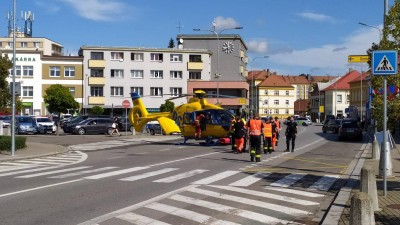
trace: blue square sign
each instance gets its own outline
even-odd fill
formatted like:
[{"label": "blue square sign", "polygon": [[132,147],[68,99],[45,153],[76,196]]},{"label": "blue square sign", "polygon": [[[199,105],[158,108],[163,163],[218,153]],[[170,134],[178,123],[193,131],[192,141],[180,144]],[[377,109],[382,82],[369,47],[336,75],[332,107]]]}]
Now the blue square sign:
[{"label": "blue square sign", "polygon": [[398,55],[397,51],[392,50],[394,51],[373,51],[372,54],[372,74],[375,75],[396,75],[398,72]]}]

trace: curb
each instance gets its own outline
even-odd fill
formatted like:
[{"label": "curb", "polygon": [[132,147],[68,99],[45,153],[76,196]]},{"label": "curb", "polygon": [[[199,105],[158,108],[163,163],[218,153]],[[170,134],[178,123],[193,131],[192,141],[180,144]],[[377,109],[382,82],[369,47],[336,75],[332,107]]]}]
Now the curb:
[{"label": "curb", "polygon": [[[23,156],[14,156],[14,158],[12,158],[13,156],[9,155],[6,157],[10,157],[9,158],[1,159],[0,157],[0,162],[4,162],[22,160],[27,159],[38,158],[42,157],[53,156],[66,153],[70,151],[67,147],[59,145],[51,145],[56,147],[62,150],[58,151],[54,151],[47,153],[39,154],[35,155]],[[47,144],[45,145],[49,145],[51,144]]]}]

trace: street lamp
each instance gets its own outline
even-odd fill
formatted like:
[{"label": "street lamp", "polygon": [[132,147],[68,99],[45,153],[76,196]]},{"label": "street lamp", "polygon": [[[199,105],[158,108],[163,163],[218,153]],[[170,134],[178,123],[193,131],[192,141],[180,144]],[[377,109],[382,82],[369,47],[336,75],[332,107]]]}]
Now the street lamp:
[{"label": "street lamp", "polygon": [[381,29],[375,26],[370,25],[360,22],[357,24],[364,26],[372,28],[379,30],[379,45],[377,46],[380,46],[381,39],[382,37],[382,33]]},{"label": "street lamp", "polygon": [[255,89],[254,91],[255,86],[254,82],[253,65],[253,63],[255,59],[263,58],[267,58],[270,56],[258,56],[260,57],[256,57],[252,59],[251,60],[250,64],[251,70],[251,76],[252,80],[251,85],[251,108],[252,116],[254,116],[254,112],[255,106],[254,108],[255,103],[254,98],[254,93]]},{"label": "street lamp", "polygon": [[11,156],[15,156],[15,134],[16,106],[16,99],[15,92],[16,84],[15,86],[16,66],[16,3],[17,5],[16,0],[14,0],[13,11],[13,60],[13,73],[12,82],[13,80],[12,89],[12,108],[11,133],[12,138],[11,143],[12,141],[11,150]]},{"label": "street lamp", "polygon": [[213,24],[213,26],[212,30],[194,29],[192,30],[195,31],[209,31],[216,35],[217,39],[217,63],[216,72],[214,76],[214,77],[217,81],[217,103],[219,103],[219,79],[221,75],[219,73],[219,53],[220,49],[219,44],[219,36],[223,31],[228,30],[239,29],[243,29],[243,27],[236,27],[223,29],[218,32],[216,32],[215,24]]}]

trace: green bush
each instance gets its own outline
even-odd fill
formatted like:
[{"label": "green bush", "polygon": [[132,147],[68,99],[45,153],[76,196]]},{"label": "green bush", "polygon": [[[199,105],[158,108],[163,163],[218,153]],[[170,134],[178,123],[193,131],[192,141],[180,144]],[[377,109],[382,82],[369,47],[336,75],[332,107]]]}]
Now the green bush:
[{"label": "green bush", "polygon": [[[0,136],[0,150],[3,151],[11,151],[11,148],[12,140],[11,136]],[[21,149],[26,147],[26,137],[22,137],[16,136],[15,139],[15,149]]]}]

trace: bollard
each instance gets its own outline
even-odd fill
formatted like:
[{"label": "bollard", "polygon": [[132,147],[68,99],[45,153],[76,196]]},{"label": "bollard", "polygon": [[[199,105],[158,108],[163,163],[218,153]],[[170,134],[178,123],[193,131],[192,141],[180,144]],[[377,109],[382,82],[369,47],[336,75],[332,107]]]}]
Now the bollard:
[{"label": "bollard", "polygon": [[374,211],[379,211],[378,195],[377,190],[376,180],[375,176],[374,171],[371,165],[364,165],[361,171],[361,192],[365,192],[366,193],[370,196],[371,200],[371,209]]},{"label": "bollard", "polygon": [[372,159],[377,160],[381,159],[380,158],[380,149],[378,141],[377,141],[375,137],[374,140],[372,144]]},{"label": "bollard", "polygon": [[373,210],[371,208],[371,200],[368,194],[363,192],[358,192],[353,195],[351,199],[350,214],[350,225],[375,225],[375,219]]},{"label": "bollard", "polygon": [[382,143],[381,150],[381,155],[379,163],[379,177],[383,177],[385,169],[384,161],[385,157],[387,162],[386,169],[386,177],[393,177],[392,166],[391,154],[390,143],[388,142],[386,142],[386,152],[383,152],[383,144],[385,143]]},{"label": "bollard", "polygon": [[3,122],[4,121],[0,120],[0,135],[3,135],[4,130],[3,127]]}]

